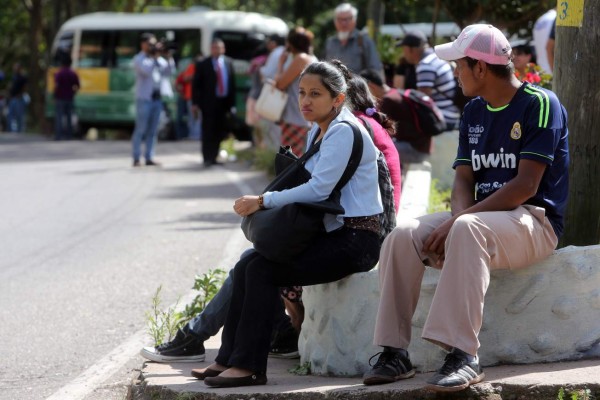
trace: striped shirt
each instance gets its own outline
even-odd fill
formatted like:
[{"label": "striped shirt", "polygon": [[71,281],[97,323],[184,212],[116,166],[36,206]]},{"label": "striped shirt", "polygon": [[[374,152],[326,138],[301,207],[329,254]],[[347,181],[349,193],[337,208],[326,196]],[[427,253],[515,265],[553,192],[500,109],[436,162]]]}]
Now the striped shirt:
[{"label": "striped shirt", "polygon": [[439,58],[431,48],[425,50],[422,58],[416,67],[417,81],[417,89],[426,88],[431,88],[433,92],[431,96],[444,115],[447,124],[450,128],[455,127],[460,117],[459,109],[455,106],[453,100],[456,90],[458,90],[451,65],[446,61]]}]

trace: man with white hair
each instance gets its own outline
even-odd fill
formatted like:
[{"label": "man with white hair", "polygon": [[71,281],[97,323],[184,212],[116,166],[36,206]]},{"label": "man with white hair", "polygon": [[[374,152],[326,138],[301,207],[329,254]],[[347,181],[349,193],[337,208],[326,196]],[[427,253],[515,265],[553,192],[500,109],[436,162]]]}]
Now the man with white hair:
[{"label": "man with white hair", "polygon": [[426,215],[415,219],[400,218],[396,227],[386,238],[381,248],[379,266],[381,296],[375,328],[374,343],[384,348],[377,361],[362,379],[366,385],[389,383],[413,377],[415,373],[407,351],[411,339],[413,315],[416,309],[426,265],[442,270],[421,336],[448,351],[443,365],[427,382],[428,389],[442,392],[459,391],[483,380],[484,376],[478,357],[479,342],[478,336],[482,326],[485,295],[489,285],[491,271],[498,269],[522,269],[551,255],[564,228],[564,215],[568,192],[568,171],[569,167],[567,113],[553,92],[518,80],[514,74],[511,46],[502,32],[490,24],[468,25],[454,42],[436,46],[435,51],[440,59],[457,62],[456,73],[464,94],[475,98],[466,105],[461,119],[457,156],[454,162],[455,176],[451,199],[451,211]]},{"label": "man with white hair", "polygon": [[348,3],[342,3],[334,9],[334,22],[337,34],[327,39],[326,46],[325,59],[330,60],[337,59],[343,62],[352,72],[357,74],[364,69],[374,69],[383,73],[383,68],[374,42],[367,34],[359,32],[356,28],[356,24],[358,11],[355,7]]}]

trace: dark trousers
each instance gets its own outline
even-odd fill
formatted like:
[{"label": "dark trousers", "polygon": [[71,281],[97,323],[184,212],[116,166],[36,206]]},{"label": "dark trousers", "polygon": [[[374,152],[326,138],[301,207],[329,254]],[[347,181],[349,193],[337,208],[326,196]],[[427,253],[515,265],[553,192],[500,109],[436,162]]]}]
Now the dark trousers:
[{"label": "dark trousers", "polygon": [[257,252],[240,260],[235,267],[232,300],[222,334],[222,343],[216,361],[220,365],[247,369],[257,373],[266,373],[267,362],[274,317],[278,303],[280,304],[279,287],[297,285],[311,285],[336,281],[353,273],[368,271],[375,266],[379,258],[380,242],[377,234],[368,231],[343,228],[333,232],[320,235],[312,246],[302,254],[291,264],[280,264],[267,260]]},{"label": "dark trousers", "polygon": [[214,112],[203,112],[202,125],[202,130],[203,134],[201,147],[204,163],[211,164],[215,162],[219,151],[221,141],[225,138],[226,132],[226,115],[228,111],[225,103],[225,99],[215,99]]}]

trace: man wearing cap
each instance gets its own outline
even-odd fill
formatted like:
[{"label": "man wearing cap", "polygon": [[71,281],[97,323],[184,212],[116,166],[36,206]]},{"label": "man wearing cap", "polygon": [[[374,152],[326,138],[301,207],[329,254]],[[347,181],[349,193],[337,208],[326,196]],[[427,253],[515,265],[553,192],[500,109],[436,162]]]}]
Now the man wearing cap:
[{"label": "man wearing cap", "polygon": [[412,377],[415,373],[407,351],[411,338],[411,322],[419,297],[425,265],[442,270],[421,336],[449,352],[442,367],[427,382],[429,388],[436,391],[458,391],[485,379],[477,355],[480,344],[478,338],[482,322],[485,295],[493,269],[519,269],[540,261],[553,253],[563,229],[563,217],[568,193],[568,135],[566,111],[553,92],[520,81],[514,76],[511,47],[503,34],[491,25],[478,24],[466,27],[455,41],[434,48],[440,58],[457,62],[456,73],[465,96],[476,96],[466,106],[461,118],[458,150],[454,165],[455,173],[450,212],[437,213],[413,219],[399,220],[396,228],[383,242],[379,263],[381,298],[375,328],[374,343],[384,348],[374,367],[364,375],[364,384],[382,384]]},{"label": "man wearing cap", "polygon": [[429,45],[425,34],[422,31],[414,30],[407,33],[399,44],[403,50],[403,55],[408,63],[416,66],[417,81],[416,86],[418,90],[430,96],[443,113],[447,125],[447,129],[451,130],[456,128],[460,115],[459,110],[453,101],[455,93],[458,88],[454,79],[452,67],[447,61],[440,59]]},{"label": "man wearing cap", "polygon": [[329,37],[326,42],[325,60],[339,59],[354,73],[358,73],[364,69],[376,69],[383,77],[383,67],[381,62],[374,41],[367,35],[356,30],[356,22],[358,11],[355,7],[348,3],[343,3],[336,7],[334,11],[334,23],[337,32],[335,36]]}]

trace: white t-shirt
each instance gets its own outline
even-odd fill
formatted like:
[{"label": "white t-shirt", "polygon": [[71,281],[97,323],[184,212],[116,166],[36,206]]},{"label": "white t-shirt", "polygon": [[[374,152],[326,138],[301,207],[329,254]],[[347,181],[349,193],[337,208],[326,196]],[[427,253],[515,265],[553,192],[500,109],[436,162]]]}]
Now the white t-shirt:
[{"label": "white t-shirt", "polygon": [[551,72],[546,50],[546,45],[548,41],[551,30],[556,18],[556,10],[553,9],[548,11],[536,20],[533,29],[533,39],[536,55],[537,64],[544,70],[549,73]]}]

